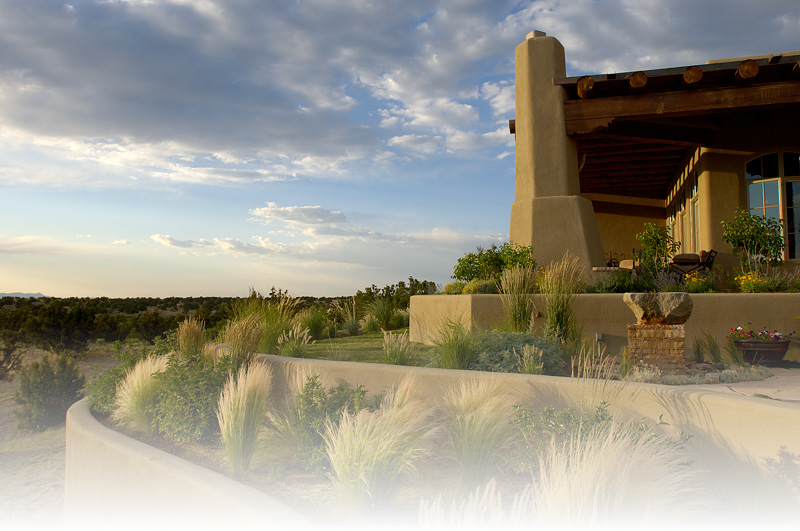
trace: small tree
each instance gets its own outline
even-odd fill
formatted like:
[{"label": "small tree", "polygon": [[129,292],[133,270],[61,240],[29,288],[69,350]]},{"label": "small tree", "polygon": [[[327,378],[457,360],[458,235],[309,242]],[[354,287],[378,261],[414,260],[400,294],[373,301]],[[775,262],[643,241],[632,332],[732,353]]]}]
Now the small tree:
[{"label": "small tree", "polygon": [[777,219],[751,214],[744,209],[738,208],[732,220],[722,221],[723,231],[723,241],[730,243],[739,260],[743,272],[761,272],[764,265],[778,266],[783,263],[783,257],[784,243],[781,224]]},{"label": "small tree", "polygon": [[490,280],[499,281],[503,272],[515,266],[536,268],[536,262],[533,256],[533,246],[524,246],[512,243],[504,243],[499,247],[493,244],[490,248],[486,249],[479,247],[476,252],[467,254],[458,260],[454,268],[452,278],[467,282],[474,280]]},{"label": "small tree", "polygon": [[20,370],[20,386],[15,395],[15,401],[22,408],[14,412],[18,419],[18,427],[22,429],[39,430],[64,422],[67,409],[74,403],[82,398],[81,390],[85,382],[84,376],[80,373],[74,360],[63,353],[55,359],[55,365],[51,364],[49,356],[44,356],[41,361],[35,361]]},{"label": "small tree", "polygon": [[645,223],[643,232],[639,233],[635,237],[642,247],[641,264],[643,269],[655,274],[668,271],[673,256],[680,247],[680,242],[676,242],[670,234],[666,227],[661,227],[653,223]]}]

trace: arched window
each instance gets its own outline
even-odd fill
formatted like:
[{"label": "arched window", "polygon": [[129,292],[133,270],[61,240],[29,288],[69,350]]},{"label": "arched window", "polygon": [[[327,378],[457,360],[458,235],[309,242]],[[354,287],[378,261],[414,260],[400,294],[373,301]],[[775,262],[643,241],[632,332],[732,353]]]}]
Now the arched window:
[{"label": "arched window", "polygon": [[800,153],[786,151],[767,154],[749,161],[746,166],[747,206],[751,214],[774,218],[782,222],[786,244],[785,255],[787,259],[800,259]]}]

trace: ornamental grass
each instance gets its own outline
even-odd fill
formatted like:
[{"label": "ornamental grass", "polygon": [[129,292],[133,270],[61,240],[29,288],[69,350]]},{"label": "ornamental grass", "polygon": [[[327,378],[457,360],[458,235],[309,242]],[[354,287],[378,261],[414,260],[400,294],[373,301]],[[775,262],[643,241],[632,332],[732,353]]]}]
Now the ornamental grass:
[{"label": "ornamental grass", "polygon": [[159,392],[159,381],[152,375],[165,371],[168,364],[168,356],[151,356],[141,360],[129,371],[118,385],[115,398],[115,408],[112,414],[112,419],[122,425],[134,430],[149,434],[153,433],[153,408],[158,400]]},{"label": "ornamental grass", "polygon": [[238,476],[249,470],[251,460],[257,445],[258,434],[266,418],[271,387],[271,370],[267,364],[261,361],[255,361],[242,367],[235,373],[231,373],[220,394],[216,413],[219,424],[221,440],[233,473]]},{"label": "ornamental grass", "polygon": [[419,400],[413,397],[413,379],[407,378],[399,386],[388,393],[378,410],[363,409],[356,414],[345,410],[338,424],[326,422],[324,438],[331,468],[331,477],[339,493],[352,507],[361,509],[372,506],[382,506],[392,498],[402,481],[415,473],[420,462],[430,455],[432,441],[437,432],[431,421],[431,410]]},{"label": "ornamental grass", "polygon": [[512,400],[500,387],[499,379],[463,379],[459,386],[445,392],[443,403],[441,407],[443,424],[447,436],[445,446],[447,454],[457,468],[462,486],[469,487],[484,482],[499,463],[509,444],[512,431],[510,420],[513,414]]},{"label": "ornamental grass", "polygon": [[678,442],[654,435],[650,430],[641,430],[636,427],[610,422],[592,427],[587,435],[576,430],[567,441],[552,441],[550,447],[540,454],[539,465],[534,474],[529,500],[534,525],[547,527],[566,525],[581,528],[618,524],[625,525],[662,525],[667,522],[691,518],[702,506],[703,501],[697,486],[697,471],[688,466],[686,456]]}]

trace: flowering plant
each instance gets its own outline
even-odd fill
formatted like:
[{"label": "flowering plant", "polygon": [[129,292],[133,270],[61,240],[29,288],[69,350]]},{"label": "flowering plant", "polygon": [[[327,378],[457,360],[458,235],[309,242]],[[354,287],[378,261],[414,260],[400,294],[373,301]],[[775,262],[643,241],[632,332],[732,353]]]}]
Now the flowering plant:
[{"label": "flowering plant", "polygon": [[779,341],[788,339],[795,333],[784,334],[776,330],[770,331],[765,328],[764,330],[752,330],[749,325],[731,328],[730,332],[727,338],[731,340],[751,340],[774,341]]}]

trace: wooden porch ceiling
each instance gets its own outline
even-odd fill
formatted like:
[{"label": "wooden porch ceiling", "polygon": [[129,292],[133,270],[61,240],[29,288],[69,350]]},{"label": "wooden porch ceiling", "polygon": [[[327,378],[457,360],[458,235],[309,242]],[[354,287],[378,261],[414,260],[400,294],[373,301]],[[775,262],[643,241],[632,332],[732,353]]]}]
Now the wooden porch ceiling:
[{"label": "wooden porch ceiling", "polygon": [[577,142],[581,191],[661,199],[666,197],[688,158],[699,146],[716,147],[721,115],[739,112],[763,111],[780,120],[780,109],[800,109],[800,52],[794,52],[755,59],[657,70],[554,79],[554,83],[565,88],[567,98],[564,104],[566,131]]}]

